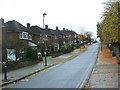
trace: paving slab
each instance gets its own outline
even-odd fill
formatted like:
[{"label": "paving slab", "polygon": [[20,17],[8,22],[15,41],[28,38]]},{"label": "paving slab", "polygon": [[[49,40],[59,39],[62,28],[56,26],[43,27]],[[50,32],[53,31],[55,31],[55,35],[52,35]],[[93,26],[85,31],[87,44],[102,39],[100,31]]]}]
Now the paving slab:
[{"label": "paving slab", "polygon": [[89,88],[118,88],[119,87],[118,84],[119,77],[118,76],[118,66],[114,65],[100,65],[96,66],[91,76],[90,81],[89,87],[90,86]]},{"label": "paving slab", "polygon": [[107,45],[103,44],[102,45],[102,50],[99,51],[99,54],[98,59],[95,66],[94,67],[93,71],[91,75],[88,80],[87,80],[85,85],[84,88],[85,89],[91,89],[98,88],[102,89],[100,88],[105,89],[109,88],[114,89],[112,88],[120,89],[120,66],[117,62],[117,58],[116,57],[112,57],[111,51],[108,49]]}]

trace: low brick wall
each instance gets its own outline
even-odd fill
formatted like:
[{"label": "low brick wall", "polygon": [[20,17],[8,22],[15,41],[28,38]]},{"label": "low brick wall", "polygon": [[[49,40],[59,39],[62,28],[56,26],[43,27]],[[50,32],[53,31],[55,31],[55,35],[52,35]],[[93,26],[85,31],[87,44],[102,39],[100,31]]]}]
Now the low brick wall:
[{"label": "low brick wall", "polygon": [[60,53],[55,53],[51,54],[52,58],[58,57],[59,56],[63,54],[62,52],[58,52]]},{"label": "low brick wall", "polygon": [[[36,64],[40,62],[39,60],[36,60],[32,61],[17,61],[7,62],[7,71],[10,71],[18,69],[29,66]],[[2,66],[2,70],[4,73],[4,66]]]}]

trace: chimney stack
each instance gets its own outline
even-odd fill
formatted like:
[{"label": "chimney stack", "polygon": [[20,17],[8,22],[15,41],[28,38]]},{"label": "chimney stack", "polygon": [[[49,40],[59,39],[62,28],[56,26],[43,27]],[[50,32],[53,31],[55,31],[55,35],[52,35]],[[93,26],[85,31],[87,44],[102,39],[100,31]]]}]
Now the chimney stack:
[{"label": "chimney stack", "polygon": [[65,28],[63,28],[63,31],[65,31]]},{"label": "chimney stack", "polygon": [[58,30],[58,26],[56,26],[56,30]]},{"label": "chimney stack", "polygon": [[3,28],[4,20],[2,17],[0,20],[0,29],[2,26]]},{"label": "chimney stack", "polygon": [[27,23],[27,27],[29,28],[30,27],[30,23]]},{"label": "chimney stack", "polygon": [[45,29],[48,29],[48,25],[45,25]]}]

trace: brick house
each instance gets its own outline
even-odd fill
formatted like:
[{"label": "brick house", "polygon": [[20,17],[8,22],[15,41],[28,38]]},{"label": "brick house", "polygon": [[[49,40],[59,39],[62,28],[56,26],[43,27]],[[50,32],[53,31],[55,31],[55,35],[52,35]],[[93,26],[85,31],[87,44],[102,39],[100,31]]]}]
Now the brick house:
[{"label": "brick house", "polygon": [[77,33],[71,30],[69,30],[67,29],[66,31],[64,27],[63,30],[59,30],[59,29],[57,26],[55,30],[51,30],[53,43],[55,44],[53,44],[54,46],[55,51],[56,50],[60,50],[60,49],[63,44],[71,44],[72,45],[73,44],[76,39],[77,41],[76,35],[77,37]]},{"label": "brick house", "polygon": [[27,29],[29,33],[30,36],[31,34],[32,40],[31,39],[32,44],[35,44],[39,51],[43,53],[45,48],[44,41],[43,40],[44,34],[43,29],[38,26],[30,26],[29,22],[28,24],[27,22]]},{"label": "brick house", "polygon": [[30,26],[29,22],[28,24],[27,22],[27,31],[30,37],[31,37],[31,41],[34,45],[35,43],[37,47],[38,46],[40,42],[39,42],[42,38],[42,32],[40,27],[38,26]]},{"label": "brick house", "polygon": [[63,44],[66,44],[67,43],[66,32],[66,31],[64,27],[62,31],[61,29],[62,38]]},{"label": "brick house", "polygon": [[58,50],[60,50],[60,49],[63,44],[63,42],[62,31],[58,29],[60,28],[56,27],[57,37],[57,42],[58,40],[57,44],[58,42]]},{"label": "brick house", "polygon": [[63,40],[62,38],[63,44],[67,44],[65,43],[69,44],[73,44],[75,40],[76,41],[77,40],[76,35],[77,37],[77,33],[71,30],[66,29],[65,31],[65,28],[63,28],[62,32],[61,30],[62,36]]},{"label": "brick house", "polygon": [[58,28],[57,26],[55,30],[51,30],[52,39],[53,51],[59,51],[61,46],[63,45],[63,40],[62,42],[63,38],[62,40],[62,34],[60,30]]},{"label": "brick house", "polygon": [[3,24],[5,26],[1,29],[3,30],[3,34],[2,37],[3,35],[2,42],[3,40],[2,47],[3,50],[2,57],[4,57],[3,60],[9,60],[7,61],[12,60],[14,61],[19,59],[20,55],[20,53],[22,53],[23,48],[27,46],[28,46],[28,41],[30,40],[28,36],[28,33],[26,27],[21,24],[18,22],[14,20],[13,21],[9,21]]},{"label": "brick house", "polygon": [[2,54],[3,52],[3,58],[4,56],[3,60],[11,59],[12,57],[9,56],[11,52],[11,56],[12,54],[15,61],[16,60],[20,57],[20,53],[24,51],[23,49],[28,46],[34,46],[38,48],[42,53],[46,50],[51,53],[51,52],[55,51],[59,51],[61,46],[64,44],[68,43],[69,44],[73,44],[76,39],[75,35],[76,36],[77,34],[73,31],[67,30],[66,31],[64,27],[63,30],[59,30],[57,26],[55,30],[48,28],[48,25],[46,25],[44,29],[39,27],[40,26],[30,26],[30,23],[27,23],[27,27],[26,27],[18,22],[14,20],[6,22],[5,24],[3,19],[1,19],[4,27],[2,27],[2,39],[3,43],[2,47],[3,49]]},{"label": "brick house", "polygon": [[75,32],[71,30],[67,31],[69,32],[69,39],[68,37],[69,44],[74,44],[75,41],[78,40],[77,35],[79,35]]}]

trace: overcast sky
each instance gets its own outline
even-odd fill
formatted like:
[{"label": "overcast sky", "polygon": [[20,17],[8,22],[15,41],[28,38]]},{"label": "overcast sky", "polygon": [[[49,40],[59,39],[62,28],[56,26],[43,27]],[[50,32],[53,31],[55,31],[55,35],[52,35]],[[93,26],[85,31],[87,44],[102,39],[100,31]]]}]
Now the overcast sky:
[{"label": "overcast sky", "polygon": [[80,30],[83,29],[90,31],[91,31],[95,34],[94,35],[96,34],[96,25],[99,20],[100,22],[100,18],[103,11],[104,10],[102,2],[107,1],[105,0],[0,0],[0,9],[1,13],[0,14],[0,19],[1,17],[5,19],[5,23],[6,22],[10,20],[16,20],[22,24],[26,26],[26,23],[30,23],[32,25],[37,25],[41,27],[43,27],[43,13],[47,13],[47,15],[45,17],[45,25],[46,23],[49,27],[50,28],[55,29],[55,28],[57,25],[60,30],[62,30],[64,26],[66,29],[73,30],[78,33],[79,33]]}]

